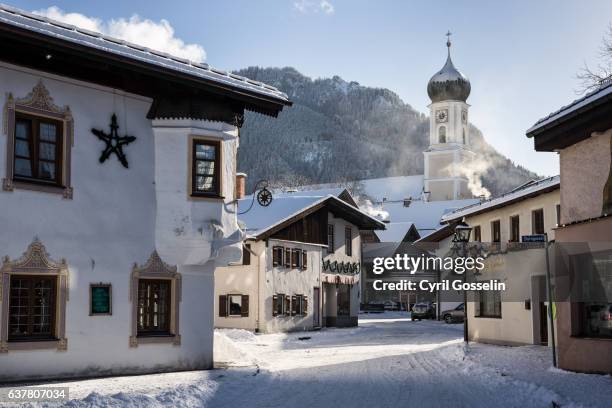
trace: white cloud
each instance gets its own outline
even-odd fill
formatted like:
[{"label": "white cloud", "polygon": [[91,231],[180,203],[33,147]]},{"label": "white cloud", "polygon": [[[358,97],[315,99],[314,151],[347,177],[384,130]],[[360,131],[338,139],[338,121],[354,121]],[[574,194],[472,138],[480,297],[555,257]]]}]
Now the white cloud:
[{"label": "white cloud", "polygon": [[202,46],[195,44],[187,44],[175,35],[174,29],[167,20],[163,19],[158,22],[142,18],[137,15],[133,15],[128,19],[123,18],[115,19],[105,22],[97,18],[90,17],[77,13],[67,13],[57,7],[53,6],[46,9],[34,11],[34,13],[56,20],[101,33],[156,50],[197,62],[203,62],[206,57],[206,53]]},{"label": "white cloud", "polygon": [[314,1],[316,0],[298,0],[294,2],[294,7],[300,12],[305,14],[308,13],[315,13],[322,12],[329,15],[334,13],[335,10],[333,4],[326,0]]}]

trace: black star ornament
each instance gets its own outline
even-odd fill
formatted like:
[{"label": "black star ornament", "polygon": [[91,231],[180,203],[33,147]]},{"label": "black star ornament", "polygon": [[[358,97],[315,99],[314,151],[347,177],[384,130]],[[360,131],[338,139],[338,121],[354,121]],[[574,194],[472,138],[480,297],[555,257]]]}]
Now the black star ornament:
[{"label": "black star ornament", "polygon": [[110,156],[114,152],[120,162],[125,168],[129,167],[126,156],[123,151],[123,147],[136,140],[136,136],[118,136],[118,128],[117,119],[115,114],[113,114],[111,119],[110,130],[110,134],[106,134],[104,131],[92,128],[91,132],[101,140],[107,144],[98,161],[101,163],[105,162]]}]

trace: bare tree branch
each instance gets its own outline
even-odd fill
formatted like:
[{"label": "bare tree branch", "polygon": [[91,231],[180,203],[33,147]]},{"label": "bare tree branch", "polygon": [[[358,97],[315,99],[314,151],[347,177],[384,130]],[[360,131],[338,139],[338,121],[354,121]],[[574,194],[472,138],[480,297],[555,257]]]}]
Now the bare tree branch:
[{"label": "bare tree branch", "polygon": [[598,89],[606,82],[612,79],[612,23],[608,26],[607,30],[602,39],[602,43],[600,47],[599,56],[600,62],[596,69],[591,68],[585,62],[583,67],[577,72],[576,78],[581,82],[576,92],[578,94],[583,94]]}]

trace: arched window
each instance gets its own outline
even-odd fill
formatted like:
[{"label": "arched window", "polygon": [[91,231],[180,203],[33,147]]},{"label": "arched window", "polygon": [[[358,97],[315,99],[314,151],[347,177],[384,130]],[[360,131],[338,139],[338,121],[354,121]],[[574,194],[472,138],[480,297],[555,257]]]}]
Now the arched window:
[{"label": "arched window", "polygon": [[462,139],[463,144],[466,144],[466,133],[465,128],[463,128]]},{"label": "arched window", "polygon": [[438,129],[439,143],[446,143],[446,127],[444,126],[440,126],[439,131]]}]

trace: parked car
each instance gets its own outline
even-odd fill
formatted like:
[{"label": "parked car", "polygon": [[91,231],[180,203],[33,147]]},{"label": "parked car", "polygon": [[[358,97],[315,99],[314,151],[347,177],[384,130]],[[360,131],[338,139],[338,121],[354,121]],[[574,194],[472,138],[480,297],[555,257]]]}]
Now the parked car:
[{"label": "parked car", "polygon": [[465,304],[461,303],[453,309],[443,311],[440,315],[443,320],[448,324],[459,322],[463,322],[465,315]]},{"label": "parked car", "polygon": [[384,309],[387,311],[396,311],[400,310],[400,306],[399,303],[394,301],[389,300],[384,302]]},{"label": "parked car", "polygon": [[431,303],[418,303],[413,306],[411,316],[411,320],[431,319],[435,318],[435,309]]}]

